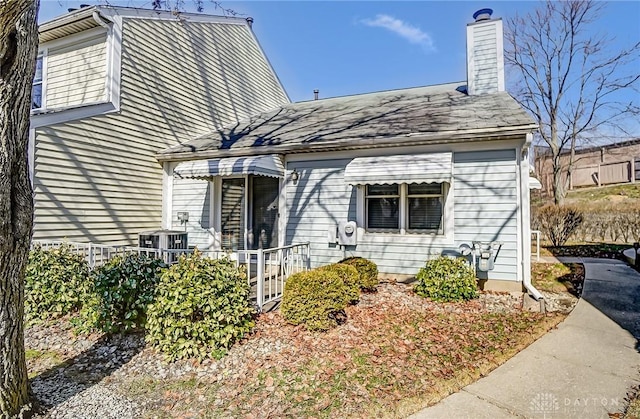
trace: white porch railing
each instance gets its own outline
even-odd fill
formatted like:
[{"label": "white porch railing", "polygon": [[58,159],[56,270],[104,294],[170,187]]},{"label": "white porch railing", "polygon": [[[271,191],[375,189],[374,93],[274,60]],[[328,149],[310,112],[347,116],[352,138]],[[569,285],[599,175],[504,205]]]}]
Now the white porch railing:
[{"label": "white porch railing", "polygon": [[205,256],[215,258],[228,257],[235,261],[237,265],[243,265],[253,292],[255,287],[255,301],[260,310],[267,304],[281,298],[286,280],[292,274],[310,269],[310,246],[308,242],[275,248],[251,250],[239,250],[228,252],[220,250],[214,251],[202,251]]},{"label": "white porch railing", "polygon": [[[267,304],[281,298],[286,280],[291,274],[310,269],[310,247],[308,242],[281,247],[268,249],[227,251],[219,250],[206,250],[201,252],[204,256],[216,259],[228,258],[236,262],[236,266],[242,265],[247,275],[248,281],[252,291],[252,298],[260,311]],[[179,255],[192,253],[195,249],[164,249],[101,245],[93,243],[81,243],[58,240],[32,240],[32,247],[38,245],[45,249],[51,249],[66,245],[75,253],[85,257],[91,269],[101,266],[114,257],[134,253],[162,259],[168,264],[176,263]]]},{"label": "white porch railing", "polygon": [[[540,249],[541,231],[537,230],[532,230],[531,232],[532,236],[536,236],[535,237],[535,244],[536,242],[535,248],[536,252],[534,254],[532,249],[532,256],[536,255],[536,261],[540,261]],[[533,241],[533,237],[532,238]]]},{"label": "white porch railing", "polygon": [[32,240],[32,249],[36,244],[46,250],[56,248],[58,248],[63,245],[69,246],[74,253],[85,256],[91,269],[104,264],[114,257],[133,253],[140,254],[144,254],[150,257],[167,259],[163,257],[166,250],[151,248],[144,248],[124,246],[117,246],[101,245],[93,243],[83,243],[71,242],[60,240]]}]

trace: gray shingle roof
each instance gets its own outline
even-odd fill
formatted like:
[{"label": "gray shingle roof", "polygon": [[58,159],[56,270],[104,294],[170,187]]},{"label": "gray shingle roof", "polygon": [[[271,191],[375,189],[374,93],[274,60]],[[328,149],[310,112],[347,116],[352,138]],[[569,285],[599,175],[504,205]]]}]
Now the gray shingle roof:
[{"label": "gray shingle roof", "polygon": [[448,135],[452,138],[463,133],[468,137],[474,137],[513,130],[532,130],[536,128],[535,123],[509,94],[505,92],[474,96],[468,96],[463,90],[464,82],[441,85],[380,92],[289,104],[260,114],[163,151],[156,156],[162,160],[180,159],[189,156],[213,157],[217,155],[281,153],[347,149],[355,146],[380,147],[393,146],[408,138],[421,139],[425,144]]}]

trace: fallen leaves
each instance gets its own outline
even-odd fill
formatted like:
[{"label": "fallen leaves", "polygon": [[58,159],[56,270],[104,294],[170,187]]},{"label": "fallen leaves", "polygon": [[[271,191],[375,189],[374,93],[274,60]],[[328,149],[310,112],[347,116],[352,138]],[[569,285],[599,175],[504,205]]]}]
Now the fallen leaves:
[{"label": "fallen leaves", "polygon": [[[442,397],[484,374],[514,354],[558,322],[560,318],[519,311],[491,312],[477,302],[450,304],[435,304],[416,296],[403,284],[381,284],[377,293],[363,295],[361,303],[347,308],[348,322],[326,333],[310,332],[287,324],[277,312],[260,315],[254,333],[243,341],[242,345],[250,345],[257,339],[282,342],[281,349],[273,352],[248,351],[237,371],[229,371],[221,381],[210,378],[204,401],[192,392],[183,392],[178,400],[172,393],[145,394],[147,399],[156,397],[158,403],[173,416],[181,416],[183,408],[203,409],[214,417],[251,417],[260,411],[260,417],[359,417],[375,415],[394,416],[399,412],[415,410]],[[413,405],[407,407],[407,400],[414,400]]]}]

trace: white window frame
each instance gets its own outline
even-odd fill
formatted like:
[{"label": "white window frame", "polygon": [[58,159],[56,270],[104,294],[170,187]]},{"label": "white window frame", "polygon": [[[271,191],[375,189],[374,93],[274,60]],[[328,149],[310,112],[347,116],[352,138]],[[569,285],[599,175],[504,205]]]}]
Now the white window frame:
[{"label": "white window frame", "polygon": [[387,231],[367,228],[366,199],[366,185],[360,185],[356,186],[357,208],[358,240],[367,243],[386,243],[390,237],[402,237],[403,241],[409,244],[454,245],[454,186],[452,182],[442,182],[443,213],[442,227],[441,231],[436,232],[432,230],[408,230],[408,183],[400,183],[399,219],[400,225],[399,230]]},{"label": "white window frame", "polygon": [[[398,186],[397,191],[398,189],[398,194],[378,195],[368,195],[368,188],[370,185],[364,185],[365,197],[365,227],[368,232],[387,232],[396,233],[401,231],[402,227],[402,199],[402,185],[396,184],[382,186]],[[369,209],[368,201],[371,199],[383,199],[385,198],[398,199],[398,229],[391,229],[373,228],[369,227],[369,218],[368,207]]]},{"label": "white window frame", "polygon": [[[98,27],[59,39],[48,42],[40,46],[39,52],[43,57],[43,104],[41,108],[35,108],[31,110],[31,127],[35,128],[108,113],[120,111],[121,63],[121,48],[122,30],[119,25],[110,24],[106,32],[104,28]],[[50,109],[46,107],[47,73],[48,61],[47,57],[51,48],[56,50],[68,48],[79,47],[95,38],[104,34],[105,38],[106,58],[105,99],[94,103],[75,105],[67,107]]]},{"label": "white window frame", "polygon": [[[38,84],[41,86],[41,100],[40,107],[32,107],[31,110],[36,112],[40,110],[46,109],[46,97],[47,65],[47,49],[44,49],[38,52],[37,60],[42,60],[41,80],[36,82],[34,74],[34,79],[32,82],[32,88]],[[31,103],[33,106],[33,99]]]},{"label": "white window frame", "polygon": [[[442,235],[444,234],[445,204],[446,199],[445,188],[446,183],[442,182],[439,182],[440,190],[440,194],[409,194],[409,184],[403,184],[402,186],[406,193],[405,196],[405,213],[403,215],[405,219],[405,229],[408,234],[431,234]],[[430,229],[409,229],[410,214],[409,201],[410,198],[441,198],[442,210],[440,223],[440,227],[438,230]]]}]

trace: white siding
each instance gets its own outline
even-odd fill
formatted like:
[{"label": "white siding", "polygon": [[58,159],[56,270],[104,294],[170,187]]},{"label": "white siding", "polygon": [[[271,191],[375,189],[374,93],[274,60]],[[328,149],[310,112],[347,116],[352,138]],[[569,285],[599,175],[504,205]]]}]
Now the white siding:
[{"label": "white siding", "polygon": [[[289,179],[286,187],[287,225],[286,244],[311,241],[312,264],[316,266],[335,262],[346,256],[363,256],[376,262],[382,273],[415,275],[427,259],[445,253],[455,252],[463,242],[471,245],[473,241],[504,241],[498,257],[495,269],[488,274],[488,279],[517,280],[516,244],[517,240],[516,211],[517,207],[515,150],[494,151],[454,153],[454,175],[452,196],[454,200],[454,242],[449,245],[437,244],[431,245],[432,237],[417,234],[397,235],[366,234],[359,239],[358,245],[344,252],[338,245],[328,243],[327,231],[341,221],[356,220],[357,208],[356,188],[344,183],[344,169],[351,159],[318,161],[290,162],[287,167],[288,173],[295,168],[301,175],[297,185],[293,185]],[[481,279],[487,275],[480,273]]]},{"label": "white siding", "polygon": [[46,108],[55,108],[82,105],[106,100],[106,33],[92,39],[75,45],[54,49],[49,49],[47,54],[46,101]]},{"label": "white siding", "polygon": [[471,24],[467,26],[467,53],[468,90],[471,95],[490,93],[504,90],[503,28],[501,20],[497,19]]},{"label": "white siding", "polygon": [[488,274],[489,279],[514,280],[517,276],[517,181],[516,174],[517,168],[515,150],[501,150],[499,151],[465,152],[454,154],[455,210],[455,239],[458,244],[465,243],[470,244],[474,241],[502,241],[503,245],[496,260],[495,269]]},{"label": "white siding", "polygon": [[[327,236],[328,228],[336,226],[338,222],[343,221],[356,220],[356,189],[344,181],[344,169],[351,159],[288,163],[287,171],[295,169],[301,174],[296,186],[290,180],[290,176],[287,176],[286,193],[286,211],[287,215],[286,244],[311,241],[312,266],[319,266],[340,260],[344,255],[341,249],[335,244],[328,244]],[[358,253],[363,250],[359,244]]]},{"label": "white siding", "polygon": [[[210,208],[212,189],[212,183],[206,180],[194,179],[182,179],[174,177],[173,184],[172,225],[172,229],[188,231],[189,246],[196,246],[200,249],[205,249],[209,247],[210,239],[209,229],[213,227],[210,218]],[[176,214],[183,211],[189,212],[189,220],[186,226],[179,221]]]},{"label": "white siding", "polygon": [[[214,24],[135,19],[125,20],[123,31],[121,97],[121,111],[36,129],[34,165],[35,211],[34,239],[58,239],[66,237],[70,240],[130,244],[137,243],[137,232],[161,228],[162,219],[162,167],[153,155],[165,148],[201,135],[220,126],[287,102],[287,98],[255,42],[251,31],[244,25],[220,23]],[[185,196],[191,216],[206,213],[204,195],[201,202]],[[193,225],[200,230],[189,238],[191,243],[204,243],[205,239],[200,227]],[[173,211],[171,223],[176,228],[181,227]]]}]

